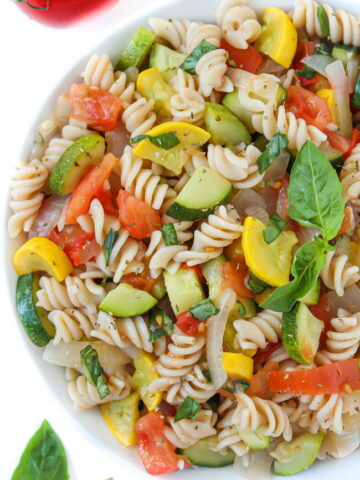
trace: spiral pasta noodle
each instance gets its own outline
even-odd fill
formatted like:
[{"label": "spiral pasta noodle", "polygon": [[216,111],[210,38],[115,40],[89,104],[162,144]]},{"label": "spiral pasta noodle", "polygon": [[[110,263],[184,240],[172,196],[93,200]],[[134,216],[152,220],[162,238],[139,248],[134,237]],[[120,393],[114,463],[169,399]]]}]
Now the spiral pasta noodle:
[{"label": "spiral pasta noodle", "polygon": [[215,451],[219,451],[221,453],[225,452],[229,447],[239,457],[245,454],[249,451],[249,447],[245,444],[239,434],[239,431],[236,425],[232,424],[231,420],[234,409],[233,401],[229,399],[225,399],[219,406],[218,410],[218,414],[221,418],[217,424],[218,435],[217,438],[218,442]]},{"label": "spiral pasta noodle", "polygon": [[114,231],[118,231],[120,227],[119,221],[114,217],[105,214],[104,209],[101,203],[98,199],[93,199],[91,203],[87,214],[81,215],[77,220],[78,223],[83,230],[88,233],[94,233],[95,239],[99,245],[103,245],[104,240],[107,234],[110,230]]},{"label": "spiral pasta noodle", "polygon": [[53,342],[55,345],[62,341],[68,343],[75,340],[76,341],[81,340],[84,335],[89,339],[95,320],[93,314],[88,314],[85,309],[75,309],[60,310],[54,310],[50,311],[48,317],[55,327],[55,336]]},{"label": "spiral pasta noodle", "polygon": [[170,101],[171,107],[171,113],[175,120],[184,121],[189,123],[193,123],[197,124],[201,123],[205,110],[205,101],[201,94],[192,89],[188,88],[180,89],[178,93],[172,96]]},{"label": "spiral pasta noodle", "polygon": [[115,81],[113,66],[107,54],[100,55],[94,54],[88,61],[82,74],[83,79],[85,84],[92,87],[96,87],[102,90],[108,90]]},{"label": "spiral pasta noodle", "polygon": [[134,102],[125,109],[123,113],[122,118],[127,130],[130,132],[132,137],[138,136],[143,134],[150,130],[154,124],[156,120],[156,114],[152,111],[154,104],[154,100],[147,100],[143,97],[140,97]]},{"label": "spiral pasta noodle", "polygon": [[189,73],[179,68],[178,70],[177,68],[176,74],[171,78],[170,83],[173,88],[176,92],[180,92],[183,89],[187,88],[193,90],[198,90],[198,79],[196,75],[192,75]]},{"label": "spiral pasta noodle", "polygon": [[252,349],[265,348],[268,342],[277,343],[281,335],[281,325],[282,315],[283,314],[266,309],[248,320],[244,320],[240,319],[233,322],[233,325],[236,330],[235,345],[239,345],[243,349]]},{"label": "spiral pasta noodle", "polygon": [[196,73],[199,77],[199,90],[205,97],[209,97],[213,90],[224,92],[231,92],[234,88],[230,79],[226,76],[227,68],[227,52],[221,48],[207,53],[201,57],[196,66]]},{"label": "spiral pasta noodle", "polygon": [[323,460],[330,457],[335,458],[343,458],[349,455],[353,452],[359,447],[360,443],[360,436],[358,430],[354,429],[354,430],[347,432],[343,432],[339,434],[332,432],[327,432],[323,442],[322,442],[317,459]]},{"label": "spiral pasta noodle", "polygon": [[186,35],[186,45],[185,47],[186,53],[190,54],[200,43],[204,40],[218,47],[220,46],[221,34],[220,28],[216,25],[210,24],[202,24],[197,22],[193,22],[187,30]]},{"label": "spiral pasta noodle", "polygon": [[195,420],[187,418],[182,419],[176,422],[174,421],[174,417],[168,417],[167,419],[168,425],[165,426],[164,431],[165,436],[176,448],[186,448],[191,446],[201,439],[215,434],[216,430],[214,427],[218,416],[210,410],[201,410]]},{"label": "spiral pasta noodle", "polygon": [[54,169],[62,155],[68,148],[72,145],[73,141],[68,139],[55,137],[50,140],[48,146],[45,151],[44,158],[43,156],[42,161],[50,173]]},{"label": "spiral pasta noodle", "polygon": [[342,186],[343,194],[343,200],[346,202],[350,201],[355,207],[360,208],[360,199],[359,201],[360,193],[360,144],[357,144],[351,152],[350,156],[345,160],[342,168],[340,173],[340,177]]},{"label": "spiral pasta noodle", "polygon": [[85,135],[87,135],[91,133],[91,131],[87,129],[87,124],[83,121],[78,120],[70,117],[68,124],[63,126],[62,131],[62,138],[67,140],[74,141]]},{"label": "spiral pasta noodle", "polygon": [[191,22],[187,20],[177,20],[173,19],[167,20],[160,18],[150,18],[148,21],[151,28],[154,34],[159,38],[164,41],[168,43],[174,48],[183,52],[185,51],[186,35],[189,28],[191,24]]},{"label": "spiral pasta noodle", "polygon": [[326,263],[321,272],[321,279],[328,288],[335,290],[338,296],[343,296],[346,287],[358,282],[360,278],[359,268],[357,266],[348,264],[348,256],[344,254],[345,255],[336,256],[334,250],[326,253]]}]

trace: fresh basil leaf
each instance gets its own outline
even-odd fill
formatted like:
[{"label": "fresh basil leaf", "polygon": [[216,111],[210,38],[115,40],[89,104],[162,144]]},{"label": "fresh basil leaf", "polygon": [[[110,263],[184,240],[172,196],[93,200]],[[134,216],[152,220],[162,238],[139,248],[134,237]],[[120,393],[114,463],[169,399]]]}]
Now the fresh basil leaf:
[{"label": "fresh basil leaf", "polygon": [[177,233],[173,223],[169,223],[165,225],[160,229],[162,236],[166,246],[178,245],[179,243]]},{"label": "fresh basil leaf", "polygon": [[267,300],[260,305],[260,307],[270,309],[279,312],[289,312],[297,300],[307,294],[315,285],[321,270],[325,264],[326,258],[325,252],[330,248],[320,239],[313,242],[309,242],[302,245],[296,252],[291,270],[294,279],[289,283],[276,289]]},{"label": "fresh basil leaf", "polygon": [[118,231],[113,231],[111,228],[110,230],[106,236],[104,241],[103,252],[106,264],[106,266],[108,266],[111,253],[117,239],[118,239],[119,233]]},{"label": "fresh basil leaf", "polygon": [[326,37],[330,35],[330,30],[329,19],[326,11],[323,5],[318,5],[317,12],[317,16],[319,23],[322,35]]},{"label": "fresh basil leaf", "polygon": [[262,293],[267,290],[272,289],[273,287],[264,282],[260,279],[256,277],[250,269],[249,270],[249,278],[247,282],[249,286],[254,294],[258,294]]},{"label": "fresh basil leaf", "polygon": [[264,173],[267,168],[269,168],[272,163],[280,154],[282,149],[285,149],[288,145],[289,141],[287,137],[283,134],[279,132],[273,135],[264,152],[258,157],[257,163],[259,167],[259,171],[261,174]]},{"label": "fresh basil leaf", "polygon": [[155,306],[150,312],[149,317],[149,342],[153,342],[159,339],[172,334],[174,329],[174,326],[172,321],[165,311]]},{"label": "fresh basil leaf", "polygon": [[217,49],[217,47],[210,43],[205,40],[203,40],[190,54],[178,68],[180,68],[187,72],[191,74],[196,74],[196,66],[201,57],[210,52]]},{"label": "fresh basil leaf", "polygon": [[304,65],[303,69],[302,70],[298,70],[296,71],[297,75],[307,79],[312,79],[317,73],[316,71],[307,65]]},{"label": "fresh basil leaf", "polygon": [[166,132],[168,133],[161,134],[156,136],[144,135],[135,136],[130,139],[130,144],[135,144],[140,142],[145,139],[149,139],[150,142],[157,146],[166,150],[168,150],[174,147],[180,143],[180,141],[176,135],[176,132]]},{"label": "fresh basil leaf", "polygon": [[135,144],[139,143],[144,140],[147,139],[151,138],[150,137],[149,135],[137,135],[139,136],[131,137],[130,140],[130,144]]},{"label": "fresh basil leaf", "polygon": [[201,407],[199,403],[195,400],[188,396],[187,396],[183,402],[180,405],[176,413],[175,417],[174,422],[177,422],[182,419],[186,418],[190,418],[194,420],[196,419],[200,411]]},{"label": "fresh basil leaf", "polygon": [[213,412],[217,412],[220,404],[220,395],[221,394],[217,393],[216,394],[209,399],[208,399],[207,403],[210,407]]},{"label": "fresh basil leaf", "polygon": [[66,455],[62,442],[56,433],[48,422],[45,419],[40,427],[29,441],[10,480],[65,480],[69,479]]},{"label": "fresh basil leaf", "polygon": [[237,306],[238,304],[238,315],[239,317],[243,316],[246,312],[246,310],[242,302],[238,300],[239,301],[236,301]]},{"label": "fresh basil leaf", "polygon": [[210,299],[205,299],[193,307],[189,309],[189,313],[197,320],[200,321],[204,321],[206,320],[211,316],[216,314],[220,311]]},{"label": "fresh basil leaf", "polygon": [[266,243],[269,244],[271,243],[278,238],[281,233],[287,224],[286,220],[285,222],[276,212],[272,214],[271,214],[269,218],[269,225],[263,232],[263,237]]},{"label": "fresh basil leaf", "polygon": [[318,230],[325,240],[329,240],[336,236],[340,228],[344,215],[344,203],[342,199],[342,187],[336,172],[329,161],[312,142],[307,141],[301,149],[292,167],[288,192],[289,200],[289,207],[288,212],[291,218],[306,227]]},{"label": "fresh basil leaf", "polygon": [[101,400],[105,397],[110,394],[110,390],[103,373],[102,367],[101,367],[96,350],[90,345],[89,345],[80,351],[81,363],[83,368],[84,374],[90,383],[95,386],[98,392]]}]

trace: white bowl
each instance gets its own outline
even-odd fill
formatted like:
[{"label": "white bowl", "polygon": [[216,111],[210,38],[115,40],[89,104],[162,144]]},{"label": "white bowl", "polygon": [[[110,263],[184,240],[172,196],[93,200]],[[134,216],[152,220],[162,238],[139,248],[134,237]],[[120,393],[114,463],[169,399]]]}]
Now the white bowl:
[{"label": "white bowl", "polygon": [[[138,27],[147,25],[147,18],[152,17],[175,18],[214,22],[216,9],[220,0],[162,0],[120,21],[101,41],[96,43],[80,61],[65,74],[63,79],[52,90],[43,106],[34,119],[22,150],[22,159],[27,158],[34,137],[35,125],[53,109],[58,95],[69,90],[70,86],[78,77],[90,55],[95,52],[109,54],[113,60],[116,60],[122,47],[125,46]],[[74,412],[67,394],[63,369],[51,365],[42,360],[42,350],[32,345],[21,328],[20,322],[17,321],[19,338],[21,338],[20,346],[27,349],[31,358],[42,373],[60,408],[65,408],[71,417],[74,424],[89,440],[118,461],[120,471],[122,466],[135,473],[139,479],[149,477],[136,453],[134,448],[122,448],[106,426],[99,412],[95,409],[85,413]],[[314,479],[321,480],[333,480],[343,477],[349,480],[358,479],[360,474],[357,468],[360,462],[360,450],[345,459],[317,462],[307,471],[297,475],[295,479],[304,480]],[[13,317],[17,317],[14,305],[16,278],[11,262],[12,254],[21,241],[8,241],[6,230],[2,237],[7,239],[3,242],[4,262],[6,269],[7,297],[4,301],[5,312],[12,312]],[[165,479],[187,480],[196,476],[196,480],[214,480],[223,474],[229,479],[240,479],[230,466],[222,469],[199,468],[195,471],[188,469],[161,477]],[[290,11],[294,4],[293,0],[249,0],[249,4],[259,12],[265,7],[276,6]],[[329,0],[328,3],[335,7],[344,9],[360,16],[360,0]],[[9,214],[7,196],[6,203],[1,211],[3,227]],[[4,172],[9,184],[12,174],[12,169],[8,169]]]}]

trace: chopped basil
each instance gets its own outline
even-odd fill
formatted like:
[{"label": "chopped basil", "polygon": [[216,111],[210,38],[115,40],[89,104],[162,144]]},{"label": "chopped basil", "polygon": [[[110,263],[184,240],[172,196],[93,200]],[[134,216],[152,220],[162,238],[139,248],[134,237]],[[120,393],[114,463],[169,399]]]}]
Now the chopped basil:
[{"label": "chopped basil", "polygon": [[84,374],[90,383],[95,386],[99,394],[100,399],[104,398],[110,394],[110,390],[105,378],[102,368],[100,364],[96,350],[90,345],[89,345],[80,351],[81,363],[83,368]]},{"label": "chopped basil", "polygon": [[207,320],[210,316],[217,314],[219,310],[210,299],[205,299],[193,307],[189,309],[190,314],[197,320],[199,321],[203,321]]},{"label": "chopped basil", "polygon": [[238,314],[240,317],[246,313],[246,310],[242,302],[238,300],[236,303],[237,303],[238,307]]},{"label": "chopped basil", "polygon": [[263,232],[263,237],[266,243],[269,244],[276,240],[283,230],[287,224],[286,220],[285,222],[276,212],[269,216],[269,225]]},{"label": "chopped basil", "polygon": [[116,241],[118,238],[119,232],[117,231],[113,231],[111,228],[110,230],[106,236],[104,241],[104,245],[103,250],[106,266],[108,266],[109,261],[111,253]]},{"label": "chopped basil", "polygon": [[164,225],[160,230],[166,246],[178,245],[179,243],[177,233],[175,228],[173,224],[171,223],[167,223],[169,224]]},{"label": "chopped basil", "polygon": [[196,74],[196,66],[201,57],[210,52],[217,49],[217,47],[210,43],[205,40],[203,40],[190,54],[179,67],[185,71],[191,74]]},{"label": "chopped basil", "polygon": [[319,23],[322,35],[326,37],[330,35],[330,30],[329,19],[326,11],[323,5],[319,5],[317,9],[317,16]]},{"label": "chopped basil", "polygon": [[209,399],[208,399],[207,403],[210,407],[212,411],[217,412],[220,404],[220,394],[218,393],[217,392],[214,396]]},{"label": "chopped basil", "polygon": [[183,402],[180,405],[175,416],[174,422],[177,422],[181,420],[181,419],[188,418],[195,420],[197,417],[200,411],[201,407],[199,403],[195,400],[188,396],[187,396]]},{"label": "chopped basil", "polygon": [[273,287],[264,282],[255,276],[249,268],[249,279],[247,283],[252,290],[254,294],[258,294],[262,293],[267,290],[272,289]]},{"label": "chopped basil", "polygon": [[149,318],[149,341],[153,342],[157,340],[173,333],[174,327],[173,323],[171,319],[164,310],[157,307],[155,307],[150,311]]},{"label": "chopped basil", "polygon": [[267,168],[269,168],[273,162],[280,154],[282,149],[285,149],[288,145],[289,141],[286,135],[279,133],[274,134],[266,147],[265,151],[258,157],[257,163],[259,167],[259,171],[261,174],[265,172]]},{"label": "chopped basil", "polygon": [[176,132],[166,132],[168,133],[161,134],[156,136],[144,135],[135,136],[130,139],[130,144],[135,144],[140,142],[145,139],[148,139],[150,142],[158,147],[168,150],[178,145],[180,141],[176,135]]}]

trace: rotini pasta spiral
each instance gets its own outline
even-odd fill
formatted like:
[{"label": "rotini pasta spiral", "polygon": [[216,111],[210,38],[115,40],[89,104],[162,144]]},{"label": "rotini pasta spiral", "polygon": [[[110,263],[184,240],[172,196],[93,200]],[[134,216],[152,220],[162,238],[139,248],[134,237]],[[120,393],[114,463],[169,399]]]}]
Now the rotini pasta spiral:
[{"label": "rotini pasta spiral", "polygon": [[[329,21],[330,37],[331,41],[335,43],[343,43],[347,45],[360,46],[360,29],[359,18],[342,10],[335,10],[330,6],[324,3],[323,7],[327,15]],[[324,37],[317,15],[318,3],[313,0],[296,0],[293,15],[293,21],[296,28],[305,28],[308,34],[312,36]]]},{"label": "rotini pasta spiral", "polygon": [[192,75],[188,73],[181,69],[177,69],[176,74],[171,78],[170,83],[173,88],[176,92],[180,92],[183,89],[187,88],[193,90],[197,90],[198,88],[198,79],[196,75]]},{"label": "rotini pasta spiral", "polygon": [[256,12],[246,5],[244,0],[223,0],[217,10],[217,21],[221,26],[222,35],[233,46],[240,49],[245,49],[248,47],[248,43],[252,43],[260,36],[261,30],[261,26],[257,20]]},{"label": "rotini pasta spiral", "polygon": [[171,107],[171,113],[175,120],[188,122],[189,123],[193,123],[200,124],[204,114],[205,110],[205,101],[201,94],[194,90],[189,88],[184,88],[179,90],[179,92],[172,96],[170,101]]},{"label": "rotini pasta spiral", "polygon": [[62,127],[62,138],[67,140],[71,140],[74,141],[85,135],[87,135],[91,133],[91,131],[87,129],[87,125],[85,122],[78,120],[74,118],[70,118],[68,124]]},{"label": "rotini pasta spiral", "polygon": [[45,151],[44,158],[43,156],[42,161],[50,173],[55,167],[63,153],[72,145],[73,141],[68,139],[60,138],[55,137],[51,139]]},{"label": "rotini pasta spiral", "polygon": [[346,202],[350,201],[355,207],[360,208],[360,143],[351,151],[351,154],[345,161],[341,170],[340,174],[341,184],[342,182],[343,200]]},{"label": "rotini pasta spiral", "polygon": [[322,460],[326,459],[330,457],[335,458],[343,458],[349,455],[353,452],[359,447],[360,443],[360,435],[357,429],[347,432],[343,432],[339,434],[332,432],[327,432],[325,437],[321,445],[319,453],[317,457],[318,459]]},{"label": "rotini pasta spiral", "polygon": [[38,160],[35,159],[28,163],[21,163],[16,166],[14,177],[11,182],[10,207],[13,213],[10,217],[8,223],[8,233],[11,238],[17,237],[22,231],[29,232],[37,213],[41,206],[44,196],[41,190],[44,186],[48,176],[48,172],[44,165]]},{"label": "rotini pasta spiral", "polygon": [[237,426],[231,423],[231,419],[233,411],[234,406],[233,401],[229,399],[225,399],[219,406],[218,410],[218,414],[221,418],[217,425],[218,433],[218,443],[214,451],[218,451],[221,453],[226,452],[226,449],[230,448],[239,457],[247,453],[249,449],[245,443],[241,440]]},{"label": "rotini pasta spiral", "polygon": [[100,55],[94,54],[88,61],[82,74],[83,79],[85,84],[92,87],[96,87],[102,90],[108,90],[114,82],[114,73],[112,64],[107,54]]},{"label": "rotini pasta spiral", "polygon": [[208,161],[211,168],[219,173],[227,179],[232,181],[234,187],[238,189],[245,189],[254,187],[261,182],[265,174],[260,174],[257,163],[257,159],[261,155],[261,151],[253,145],[250,145],[243,151],[236,153],[229,148],[222,147],[221,145],[217,145],[209,144],[208,149]]},{"label": "rotini pasta spiral", "polygon": [[220,46],[221,34],[220,28],[216,25],[210,24],[202,24],[198,22],[193,22],[187,30],[186,35],[186,45],[185,47],[186,53],[190,54],[200,43],[204,40],[218,47]]},{"label": "rotini pasta spiral", "polygon": [[359,281],[360,277],[359,269],[357,266],[348,264],[348,256],[346,255],[335,256],[335,251],[331,251],[326,253],[326,263],[321,272],[321,277],[326,287],[335,290],[338,296],[343,296],[345,288]]},{"label": "rotini pasta spiral", "polygon": [[336,433],[341,433],[343,430],[343,415],[344,411],[343,402],[343,394],[332,394],[328,395],[322,395],[308,396],[300,399],[301,402],[305,404],[305,408],[303,410],[308,409],[312,414],[311,416],[302,414],[301,419],[307,418],[307,422],[309,423],[309,431],[316,434],[319,429],[326,430],[330,430]]},{"label": "rotini pasta spiral", "polygon": [[221,48],[207,53],[201,57],[196,66],[196,74],[199,75],[199,90],[205,97],[209,97],[213,90],[224,92],[231,92],[234,88],[230,79],[226,76],[227,66],[227,52]]},{"label": "rotini pasta spiral", "polygon": [[183,52],[185,51],[186,35],[189,28],[191,24],[191,22],[187,20],[179,20],[171,19],[167,20],[160,18],[149,18],[148,22],[154,34],[159,38],[164,41],[168,43],[174,48]]},{"label": "rotini pasta spiral", "polygon": [[135,90],[135,85],[133,81],[129,81],[127,76],[125,72],[118,71],[114,73],[115,80],[108,91],[119,98],[124,109],[127,109],[133,101],[141,97]]},{"label": "rotini pasta spiral", "polygon": [[145,133],[151,129],[154,124],[156,120],[156,114],[152,111],[154,104],[154,100],[147,100],[143,97],[140,97],[134,102],[125,109],[122,116],[122,119],[125,124],[126,128],[131,134],[132,137],[134,137]]},{"label": "rotini pasta spiral", "polygon": [[195,420],[187,418],[175,422],[173,417],[168,417],[167,419],[168,425],[165,426],[164,431],[165,436],[176,448],[186,448],[191,446],[201,439],[216,434],[216,430],[214,427],[218,415],[210,410],[201,410]]},{"label": "rotini pasta spiral", "polygon": [[89,338],[95,322],[94,314],[88,314],[85,309],[80,310],[76,309],[67,309],[65,310],[54,310],[50,311],[48,317],[55,327],[55,336],[53,342],[55,345],[62,341],[68,343],[75,340],[76,341],[80,340],[84,335]]},{"label": "rotini pasta spiral", "polygon": [[205,262],[220,255],[225,247],[231,244],[235,239],[239,238],[243,230],[240,220],[235,210],[231,205],[218,207],[213,214],[209,215],[207,221],[201,224],[200,228],[195,231],[193,244],[190,250],[186,250],[175,255],[175,261],[180,263],[185,262],[190,266],[197,265]]},{"label": "rotini pasta spiral", "polygon": [[281,335],[281,326],[282,314],[278,312],[274,312],[270,310],[266,309],[248,320],[244,320],[240,319],[233,322],[233,325],[237,333],[235,339],[235,346],[244,349],[253,349],[264,348],[268,342],[277,343]]},{"label": "rotini pasta spiral", "polygon": [[93,199],[91,203],[87,214],[82,215],[78,217],[77,221],[80,226],[85,232],[90,233],[94,233],[96,242],[100,245],[103,245],[104,240],[107,234],[110,230],[117,231],[121,228],[119,222],[117,218],[105,214],[104,209],[101,203],[98,199]]}]

